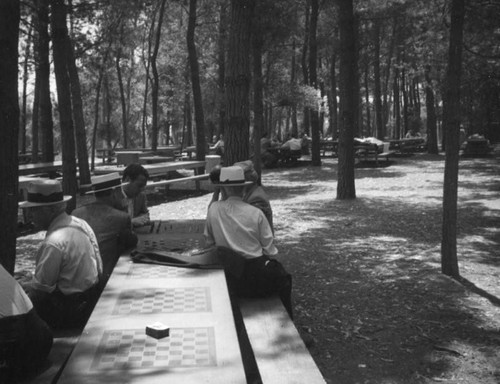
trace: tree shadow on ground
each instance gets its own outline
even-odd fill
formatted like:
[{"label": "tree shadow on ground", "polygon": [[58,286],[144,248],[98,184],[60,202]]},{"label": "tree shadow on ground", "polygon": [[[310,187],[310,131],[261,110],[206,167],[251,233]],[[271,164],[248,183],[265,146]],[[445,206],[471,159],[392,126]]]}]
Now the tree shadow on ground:
[{"label": "tree shadow on ground", "polygon": [[[365,198],[351,201],[310,201],[306,208],[295,208],[290,226],[278,227],[278,237],[286,232],[283,263],[290,259],[297,266],[294,273],[298,311],[297,322],[309,328],[314,323],[327,324],[328,343],[320,341],[316,346],[319,354],[329,354],[334,359],[330,366],[322,366],[337,382],[348,383],[369,380],[376,382],[397,378],[398,382],[412,383],[423,382],[421,378],[446,377],[454,365],[463,363],[463,354],[476,354],[479,347],[494,356],[500,346],[499,329],[489,328],[480,312],[466,305],[470,292],[462,286],[440,274],[440,207],[374,198]],[[466,208],[475,219],[461,224],[459,236],[463,238],[484,232],[482,239],[498,245],[498,233],[484,230],[497,222],[497,218],[482,219],[488,210],[480,205]],[[500,261],[492,252],[486,253],[475,244],[469,246],[466,263],[483,263],[499,269]],[[496,305],[500,301],[499,294],[466,283],[465,288],[486,298]],[[359,368],[360,355],[372,364],[363,370]],[[307,224],[293,231],[299,220]],[[313,301],[312,311],[305,301]],[[308,307],[308,313],[302,313],[300,309]],[[327,317],[330,321],[312,321]],[[343,354],[335,356],[340,349]]]}]

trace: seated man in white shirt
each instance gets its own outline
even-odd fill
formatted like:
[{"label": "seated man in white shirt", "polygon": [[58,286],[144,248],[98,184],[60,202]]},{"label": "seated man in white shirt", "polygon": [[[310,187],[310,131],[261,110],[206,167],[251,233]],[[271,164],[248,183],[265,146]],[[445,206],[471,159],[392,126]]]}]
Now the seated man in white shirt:
[{"label": "seated man in white shirt", "polygon": [[230,253],[230,257],[242,259],[243,269],[236,271],[226,269],[229,288],[231,293],[243,297],[262,297],[278,293],[291,318],[292,316],[291,293],[291,277],[278,261],[270,258],[279,252],[274,244],[274,239],[270,224],[261,210],[243,201],[244,187],[252,183],[245,180],[243,168],[236,166],[221,168],[219,181],[213,183],[223,189],[223,194],[228,197],[223,200],[213,202],[209,207],[206,221],[205,236],[207,246],[217,245],[220,252]]},{"label": "seated man in white shirt", "polygon": [[37,315],[32,303],[17,281],[0,265],[0,379],[0,383],[13,383],[20,379],[36,373],[43,366],[50,351],[53,341],[52,332],[45,322]]},{"label": "seated man in white shirt", "polygon": [[46,236],[39,248],[36,255],[36,264],[33,279],[23,285],[40,317],[52,328],[68,328],[84,326],[98,297],[98,285],[102,272],[102,262],[96,237],[90,226],[83,220],[70,215],[65,212],[66,202],[72,197],[63,195],[61,182],[55,180],[42,180],[32,182],[28,187],[27,201],[21,202],[20,207],[26,210],[26,217],[31,219],[36,230],[47,230]]}]

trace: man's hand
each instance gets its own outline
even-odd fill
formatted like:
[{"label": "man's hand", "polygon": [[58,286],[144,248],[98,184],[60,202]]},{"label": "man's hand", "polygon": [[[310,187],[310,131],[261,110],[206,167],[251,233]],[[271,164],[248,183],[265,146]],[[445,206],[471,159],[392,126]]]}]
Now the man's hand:
[{"label": "man's hand", "polygon": [[147,214],[133,218],[132,221],[133,228],[134,227],[138,227],[146,225],[150,222],[149,212]]}]

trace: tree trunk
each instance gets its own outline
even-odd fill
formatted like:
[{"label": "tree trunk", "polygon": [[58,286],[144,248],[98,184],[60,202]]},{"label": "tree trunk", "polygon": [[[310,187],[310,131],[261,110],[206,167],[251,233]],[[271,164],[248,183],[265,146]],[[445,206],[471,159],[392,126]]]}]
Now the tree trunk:
[{"label": "tree trunk", "polygon": [[[291,65],[291,80],[290,80],[292,88],[294,88],[296,83],[296,43],[294,38],[293,40],[292,52]],[[294,102],[291,108],[291,123],[292,127],[290,132],[295,135],[298,135],[298,131],[297,110],[297,106]],[[261,131],[264,132],[264,130]]]},{"label": "tree trunk", "polygon": [[399,69],[396,67],[394,74],[393,94],[394,100],[394,112],[395,124],[394,139],[398,139],[402,137],[401,132],[401,124],[400,95],[399,90],[400,92],[399,81]]},{"label": "tree trunk", "polygon": [[380,24],[380,20],[376,19],[374,23],[374,33],[373,31],[374,39],[374,100],[375,110],[375,118],[376,122],[375,127],[375,136],[379,139],[383,140],[385,135],[385,131],[383,123],[383,112],[382,108],[381,85],[380,60],[380,32],[381,28]]},{"label": "tree trunk", "polygon": [[364,80],[365,90],[366,115],[366,131],[363,127],[362,132],[363,133],[365,133],[371,136],[375,136],[373,132],[372,134],[371,117],[371,103],[370,99],[369,76],[369,62],[368,57],[365,62]]},{"label": "tree trunk", "polygon": [[229,42],[226,71],[225,85],[226,93],[226,115],[227,123],[224,138],[225,145],[224,164],[229,165],[249,158],[249,135],[250,115],[249,102],[250,80],[250,72],[251,26],[252,15],[255,4],[254,0],[231,0],[231,12]]},{"label": "tree trunk", "polygon": [[19,147],[21,153],[26,153],[26,140],[27,110],[27,89],[28,77],[29,62],[31,54],[32,37],[33,23],[35,17],[32,17],[29,26],[28,33],[26,41],[25,54],[23,66],[22,99],[21,120],[20,130],[19,135]]},{"label": "tree trunk", "polygon": [[[307,85],[309,84],[309,71],[307,61],[309,45],[310,31],[309,33],[310,11],[310,1],[308,0],[304,3],[306,4],[305,13],[304,39],[304,40],[301,58],[301,64],[304,84]],[[310,109],[307,107],[303,107],[303,132],[309,134],[310,132]]]},{"label": "tree trunk", "polygon": [[158,18],[158,22],[156,28],[155,38],[155,42],[151,59],[151,64],[153,76],[152,93],[152,142],[151,146],[153,151],[156,151],[158,144],[158,135],[159,131],[158,120],[158,110],[159,88],[159,76],[157,68],[157,59],[160,43],[161,32],[166,1],[167,0],[161,0],[161,3]]},{"label": "tree trunk", "polygon": [[152,15],[151,26],[149,30],[148,37],[148,46],[146,67],[145,80],[145,86],[143,104],[142,122],[141,126],[142,138],[142,147],[146,147],[146,143],[147,109],[148,96],[150,79],[149,76],[151,64],[151,56],[152,42],[154,31],[155,21],[157,12],[155,10]]},{"label": "tree trunk", "polygon": [[438,154],[437,131],[437,123],[435,107],[435,100],[434,93],[431,76],[431,68],[429,64],[425,69],[425,76],[426,84],[425,88],[426,98],[427,120],[427,147],[428,153],[433,154]]},{"label": "tree trunk", "polygon": [[[117,49],[115,61],[115,66],[117,73],[117,78],[119,87],[120,95],[120,101],[122,113],[122,125],[123,147],[128,149],[128,120],[126,99],[124,86],[121,68],[120,64],[121,56],[121,43],[119,43]],[[123,24],[122,24],[120,33],[123,34]]]},{"label": "tree trunk", "polygon": [[336,43],[334,47],[334,51],[332,54],[330,73],[331,81],[331,86],[330,109],[330,133],[333,140],[337,140],[338,136],[338,115],[337,92],[337,77],[336,75],[337,45]]},{"label": "tree trunk", "polygon": [[76,147],[78,159],[79,179],[81,185],[86,185],[91,184],[91,179],[89,167],[88,156],[86,130],[84,116],[80,82],[74,56],[74,47],[68,34],[66,37],[66,53],[67,65],[70,82],[71,97],[76,141]]},{"label": "tree trunk", "polygon": [[225,91],[225,87],[224,83],[225,79],[225,58],[227,35],[227,6],[225,2],[220,2],[220,15],[217,53],[218,69],[218,91],[219,101],[218,105],[219,111],[219,126],[217,132],[217,139],[222,134],[224,134],[225,110],[225,102],[224,97]]},{"label": "tree trunk", "polygon": [[263,41],[262,36],[259,30],[254,30],[252,49],[253,47],[253,79],[254,109],[253,107],[254,115],[254,130],[253,135],[254,163],[255,169],[260,176],[262,171],[261,156],[261,151],[260,140],[264,131],[264,111],[263,90],[262,67],[262,53]]},{"label": "tree trunk", "polygon": [[403,138],[405,134],[409,129],[409,121],[408,100],[407,83],[406,72],[404,68],[403,69],[401,75],[401,88],[403,99],[403,129],[402,136]]},{"label": "tree trunk", "polygon": [[391,72],[392,62],[394,50],[396,43],[396,38],[399,36],[398,31],[398,18],[394,16],[393,20],[392,31],[388,53],[387,58],[386,66],[384,74],[384,79],[382,92],[383,104],[383,122],[385,131],[385,135],[388,136],[387,127],[389,116],[389,103],[388,99],[389,95],[389,83]]},{"label": "tree trunk", "polygon": [[197,0],[190,0],[189,5],[189,18],[187,32],[187,42],[189,62],[190,66],[191,82],[193,93],[194,108],[196,128],[196,160],[205,160],[206,150],[206,143],[204,114],[203,107],[199,71],[199,66],[196,49],[195,40],[195,33]]},{"label": "tree trunk", "polygon": [[462,59],[463,23],[464,25],[465,7],[465,0],[452,0],[451,7],[451,19],[449,52],[445,86],[445,94],[443,106],[443,125],[446,132],[446,152],[444,181],[442,237],[441,252],[441,267],[444,274],[457,278],[459,277],[459,269],[457,257],[457,203],[459,148],[459,133],[461,116],[460,93]]},{"label": "tree trunk", "polygon": [[[318,88],[317,77],[317,28],[319,12],[319,5],[318,0],[311,0],[311,10],[309,36],[309,63],[310,85],[316,89]],[[318,106],[311,110],[311,136],[312,140],[311,149],[311,158],[313,166],[321,166],[320,145],[320,127]]]},{"label": "tree trunk", "polygon": [[355,38],[356,34],[354,30],[355,23],[353,11],[353,0],[339,0],[340,52],[340,93],[341,113],[339,143],[338,170],[337,199],[352,199],[356,197],[354,175],[354,133],[357,117],[355,113],[357,100],[357,90],[355,89],[357,65],[356,60],[356,43]]},{"label": "tree trunk", "polygon": [[58,106],[61,134],[62,159],[63,163],[63,190],[65,194],[71,195],[74,198],[67,203],[67,211],[70,212],[76,207],[76,195],[77,189],[76,170],[75,147],[75,135],[72,114],[70,82],[68,71],[66,56],[66,40],[68,33],[66,23],[66,7],[63,0],[53,0],[51,4],[52,11],[51,20],[51,26],[53,41],[54,73],[55,71],[58,100]]},{"label": "tree trunk", "polygon": [[2,136],[0,147],[0,181],[0,205],[1,209],[0,222],[0,243],[2,247],[0,254],[0,262],[9,273],[13,274],[15,268],[16,246],[16,237],[18,206],[18,144],[19,122],[18,69],[18,49],[20,14],[20,0],[2,0],[0,4],[0,59],[0,83],[2,87],[0,94],[0,129]]},{"label": "tree trunk", "polygon": [[[40,78],[40,83],[38,92],[39,102],[39,127],[38,131],[41,139],[41,143],[42,161],[49,162],[54,160],[54,145],[52,107],[50,84],[50,72],[49,49],[49,44],[50,40],[48,32],[49,16],[48,0],[38,0],[38,37],[39,41],[38,52],[39,67],[37,73]],[[32,149],[34,155],[37,155],[38,147]]]}]

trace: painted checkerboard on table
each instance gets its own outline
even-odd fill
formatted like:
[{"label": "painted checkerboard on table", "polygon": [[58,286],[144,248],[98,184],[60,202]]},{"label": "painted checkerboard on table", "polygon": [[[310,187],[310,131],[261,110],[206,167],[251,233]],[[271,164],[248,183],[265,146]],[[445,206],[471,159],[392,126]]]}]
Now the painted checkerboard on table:
[{"label": "painted checkerboard on table", "polygon": [[211,311],[210,287],[180,287],[178,288],[155,288],[136,290],[128,290],[121,292],[117,300],[112,315],[118,315],[140,314],[157,313],[177,313],[206,312]]},{"label": "painted checkerboard on table", "polygon": [[210,327],[202,328],[174,328],[170,330],[170,336],[159,340],[145,335],[144,329],[113,330],[105,331],[102,337],[92,363],[91,370],[119,370],[124,368],[131,369],[171,367],[211,366],[216,364],[214,337],[214,330]]}]

